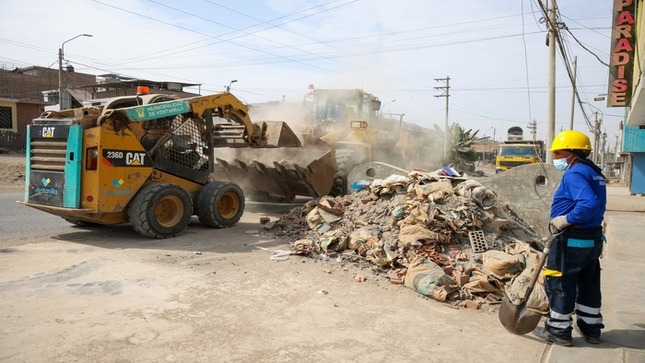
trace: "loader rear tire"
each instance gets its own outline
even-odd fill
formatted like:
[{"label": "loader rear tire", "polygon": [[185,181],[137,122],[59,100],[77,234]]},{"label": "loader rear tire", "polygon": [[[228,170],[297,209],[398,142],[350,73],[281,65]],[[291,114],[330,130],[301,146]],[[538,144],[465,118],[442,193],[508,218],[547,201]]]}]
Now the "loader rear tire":
[{"label": "loader rear tire", "polygon": [[217,228],[225,228],[238,223],[244,211],[245,201],[243,192],[239,186],[233,183],[227,182],[216,181],[208,184],[202,189],[197,198],[197,213],[200,223],[207,226]]},{"label": "loader rear tire", "polygon": [[164,238],[173,237],[184,231],[187,227],[192,214],[192,206],[190,195],[181,187],[177,185],[166,183],[154,183],[145,185],[141,188],[132,201],[128,211],[129,220],[134,230],[142,235],[155,238]]}]

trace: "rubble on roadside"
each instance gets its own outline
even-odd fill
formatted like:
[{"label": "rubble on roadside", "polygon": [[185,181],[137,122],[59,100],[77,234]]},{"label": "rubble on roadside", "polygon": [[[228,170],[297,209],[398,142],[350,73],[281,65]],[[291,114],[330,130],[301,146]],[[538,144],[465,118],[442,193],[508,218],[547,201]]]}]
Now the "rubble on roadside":
[{"label": "rubble on roadside", "polygon": [[[368,262],[374,273],[384,276],[393,284],[401,284],[433,299],[453,305],[477,309],[498,304],[503,297],[506,287],[522,273],[522,286],[519,282],[507,291],[511,300],[518,303],[530,269],[537,261],[537,254],[530,245],[540,247],[538,235],[516,217],[504,202],[499,199],[494,191],[471,179],[412,170],[407,177],[395,175],[363,184],[364,189],[342,197],[322,197],[295,208],[267,227],[276,235],[291,240],[290,253],[322,259],[337,258],[341,260],[362,263]],[[539,309],[542,302],[538,301],[533,304]]]}]

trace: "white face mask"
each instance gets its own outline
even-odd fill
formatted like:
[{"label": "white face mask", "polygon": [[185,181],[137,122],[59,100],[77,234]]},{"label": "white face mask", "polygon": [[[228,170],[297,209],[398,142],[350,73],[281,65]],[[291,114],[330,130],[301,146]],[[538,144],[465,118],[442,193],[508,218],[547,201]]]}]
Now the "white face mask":
[{"label": "white face mask", "polygon": [[566,156],[565,158],[555,159],[553,161],[554,166],[559,170],[563,171],[567,169],[568,166],[568,162]]}]

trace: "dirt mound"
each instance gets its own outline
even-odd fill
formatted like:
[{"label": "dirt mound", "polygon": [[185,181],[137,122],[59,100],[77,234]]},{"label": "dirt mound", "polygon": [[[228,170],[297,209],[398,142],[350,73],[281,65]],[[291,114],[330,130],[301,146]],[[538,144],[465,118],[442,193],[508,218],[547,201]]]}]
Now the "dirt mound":
[{"label": "dirt mound", "polygon": [[25,179],[25,155],[17,154],[0,154],[0,182],[1,190],[6,191],[15,191],[20,190],[24,187]]}]

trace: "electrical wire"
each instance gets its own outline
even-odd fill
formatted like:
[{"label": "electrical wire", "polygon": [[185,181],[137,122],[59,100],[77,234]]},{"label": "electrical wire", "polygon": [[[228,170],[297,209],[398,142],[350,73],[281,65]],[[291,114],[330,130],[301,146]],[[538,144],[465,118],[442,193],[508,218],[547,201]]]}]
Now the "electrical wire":
[{"label": "electrical wire", "polygon": [[581,42],[578,39],[566,26],[565,29],[578,44],[581,47],[592,55],[603,65],[609,68],[609,64],[601,59],[598,55],[593,52],[588,48]]},{"label": "electrical wire", "polygon": [[[397,52],[428,48],[438,46],[451,45],[506,38],[510,36],[499,36],[480,39],[476,39],[457,42],[452,42],[445,44],[436,44],[416,45],[418,44],[407,45],[403,47],[380,48],[374,49],[367,48],[359,52],[355,51],[350,53],[342,50],[337,54],[324,54],[325,59],[356,56],[356,55],[381,54],[391,52]],[[300,55],[302,56],[279,57],[269,57],[259,61],[257,60],[246,65],[269,64],[295,62],[306,64],[305,62],[315,60],[320,60],[321,56],[311,55],[308,57]],[[256,48],[249,48],[250,50],[261,51]],[[146,70],[154,69],[153,67],[147,66]],[[121,70],[133,70],[133,68],[124,68]],[[213,63],[203,67],[213,67]],[[264,51],[264,53],[268,53],[270,56],[274,54]],[[239,66],[239,61],[234,64]],[[425,83],[414,82],[418,84],[423,84]],[[101,3],[100,1],[93,0],[93,1]],[[132,12],[126,10],[128,13],[134,13]],[[183,64],[181,68],[186,68]],[[513,37],[517,35],[509,35]],[[194,69],[198,67],[190,67]]]},{"label": "electrical wire", "polygon": [[[281,48],[287,47],[302,52],[299,54],[291,55],[286,57],[272,54],[264,50],[253,47],[246,47],[249,51],[256,52],[260,52],[267,55],[259,60],[253,60],[247,63],[247,65],[259,65],[263,64],[295,62],[310,66],[307,62],[319,60],[339,59],[343,57],[376,55],[399,52],[406,52],[421,49],[425,49],[453,45],[461,45],[479,42],[506,39],[508,35],[503,36],[480,37],[469,39],[464,39],[449,43],[440,41],[427,41],[430,39],[435,40],[428,36],[410,37],[404,40],[408,44],[396,45],[376,48],[372,47],[364,47],[354,52],[343,54],[342,41],[347,41],[359,39],[368,39],[374,37],[396,35],[406,33],[411,34],[430,29],[436,29],[445,27],[447,29],[454,28],[455,24],[465,24],[466,23],[456,23],[388,33],[382,33],[365,37],[354,37],[329,41],[316,41],[315,39],[307,38],[322,47],[325,46],[332,49],[326,51],[318,50],[308,51],[299,49],[302,45],[281,44]],[[106,70],[111,66],[110,64],[102,63],[90,58],[84,58],[90,60],[90,63],[94,63],[94,66],[89,65],[85,62],[78,64],[95,69],[114,74],[113,70]],[[532,13],[535,19],[535,11],[524,14],[524,4],[522,4],[522,32],[525,54],[525,63],[526,63],[527,46],[525,37],[530,34],[537,34],[544,33],[541,31],[530,33],[525,32],[524,16]],[[209,39],[216,39],[218,42],[227,41],[218,37],[202,32],[197,32],[192,29],[185,27],[176,26],[176,24],[160,21],[164,24],[205,36]],[[535,92],[535,87],[532,87],[528,81],[528,64],[525,65],[527,69],[527,92],[529,95],[529,118],[532,114],[530,100],[530,96],[531,92]],[[157,69],[172,69],[172,67],[147,67],[144,69],[153,74],[159,74],[151,71]],[[244,31],[237,33],[239,37],[250,35],[251,31]],[[121,70],[140,70],[143,68],[127,67],[118,68]],[[407,82],[416,84],[425,85],[425,83],[421,81],[412,82],[411,80],[404,80]],[[273,27],[280,28],[281,24],[275,25],[268,22],[262,22]],[[496,19],[509,18],[516,15],[499,17],[489,19]],[[207,66],[191,67],[182,66],[182,68],[191,68],[196,69]],[[204,0],[216,6],[220,6],[212,1]],[[459,97],[462,101],[469,99],[465,97]],[[474,22],[483,22],[488,19],[482,19]],[[468,91],[472,92],[476,90],[463,89],[463,91]],[[406,92],[415,92],[415,89],[410,89]],[[110,5],[96,1],[95,2],[108,6]],[[390,67],[391,66],[383,62],[379,63]],[[237,32],[232,32],[228,35],[235,35]],[[520,36],[520,34],[511,34],[511,36]],[[334,1],[325,4],[339,3]],[[155,0],[151,2],[159,4]],[[252,26],[244,29],[252,29]],[[420,43],[414,43],[417,39]],[[258,32],[266,28],[257,30]],[[208,67],[213,67],[212,63]],[[461,33],[467,33],[467,30]],[[325,66],[320,69],[326,69]]]},{"label": "electrical wire", "polygon": [[[560,29],[560,25],[558,25],[557,18],[555,22],[552,21],[549,16],[549,13],[545,6],[542,2],[542,0],[536,0],[543,13],[545,21],[549,23],[547,27],[553,31],[556,39],[556,44],[558,44],[559,52],[563,60],[564,65],[572,85],[576,84],[575,83],[569,60],[568,54],[564,46],[564,42],[561,35]],[[582,105],[577,87],[574,87],[574,93],[582,112],[584,119],[591,131],[595,130],[594,129],[588,116]],[[557,5],[555,4],[555,0],[552,0],[554,4],[554,8],[557,8]]]},{"label": "electrical wire", "polygon": [[[332,7],[327,8],[323,10],[312,13],[277,24],[271,24],[275,21],[283,19],[302,13],[308,12],[311,10],[341,1],[342,0],[337,0],[311,7],[285,16],[280,17],[267,21],[262,21],[263,23],[270,24],[270,26],[247,32],[246,30],[252,29],[258,25],[256,24],[240,29],[230,28],[235,30],[221,35],[220,38],[241,32],[244,33],[227,39],[230,40],[237,39],[245,36],[254,34],[258,32],[268,30],[272,28],[281,27],[289,23],[318,15],[327,12],[331,11],[358,1],[359,0],[354,0]],[[166,54],[166,56],[178,54],[218,44],[224,41],[222,38],[220,41],[171,53]],[[230,11],[233,11],[239,14],[245,14],[207,0],[203,0],[211,4],[222,7]],[[169,50],[173,50],[181,47],[176,47]],[[189,43],[191,45],[199,42]],[[146,58],[145,61],[152,58]]]}]

